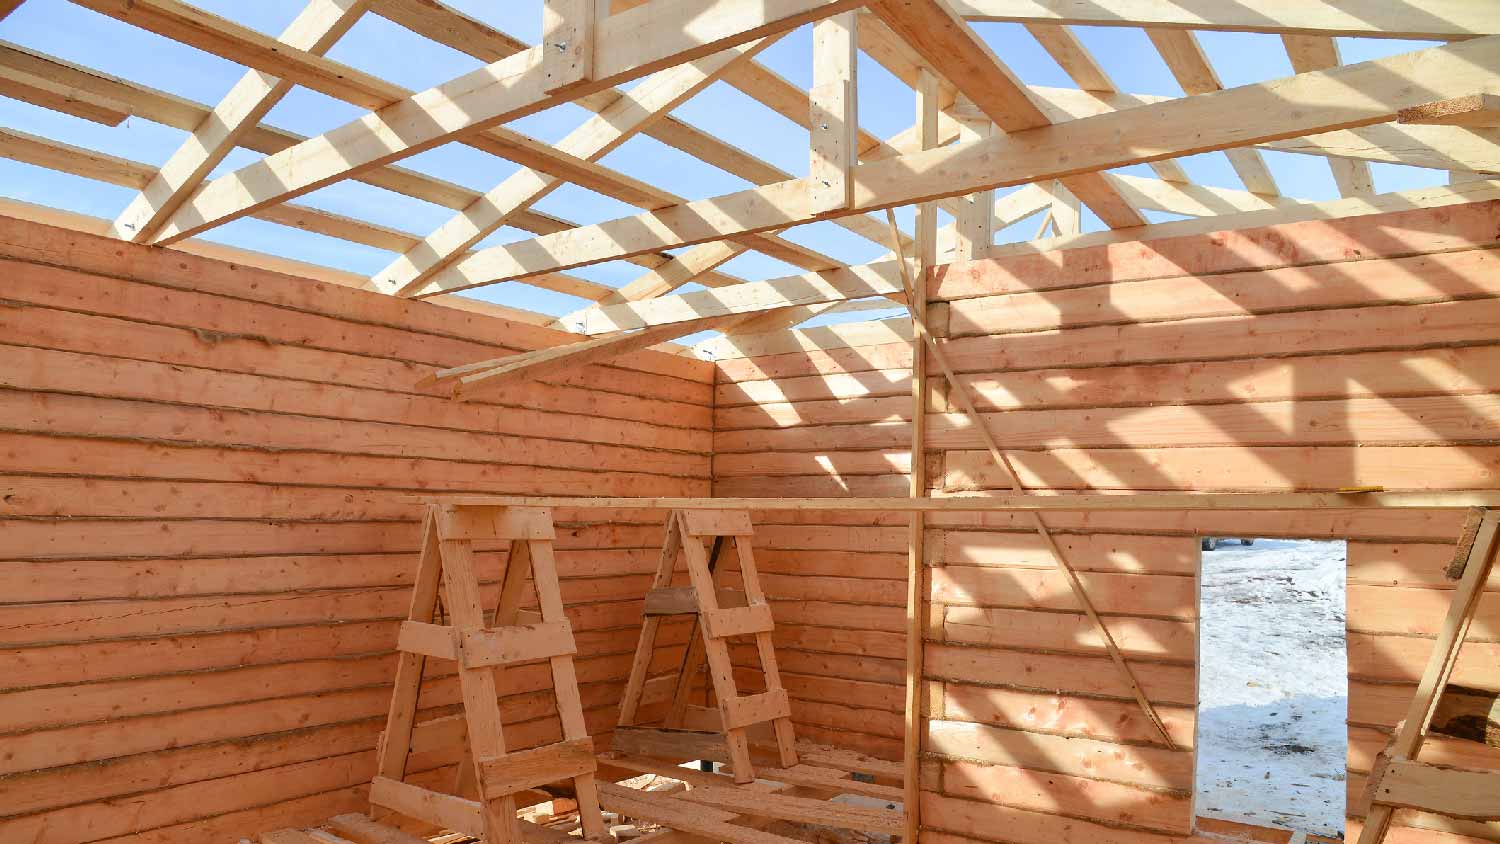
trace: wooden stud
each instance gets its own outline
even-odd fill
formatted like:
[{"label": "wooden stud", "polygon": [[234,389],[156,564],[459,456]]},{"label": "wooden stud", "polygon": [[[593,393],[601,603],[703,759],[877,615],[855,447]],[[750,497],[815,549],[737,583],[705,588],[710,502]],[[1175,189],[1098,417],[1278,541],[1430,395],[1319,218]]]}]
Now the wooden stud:
[{"label": "wooden stud", "polygon": [[810,92],[811,158],[808,183],[810,209],[819,212],[847,207],[852,200],[853,186],[851,172],[857,162],[858,148],[857,88],[856,75],[858,29],[855,11],[817,21],[813,28],[813,85]]},{"label": "wooden stud", "polygon": [[594,0],[543,0],[542,53],[543,90],[548,93],[563,91],[592,80],[594,71],[594,48],[596,13]]}]

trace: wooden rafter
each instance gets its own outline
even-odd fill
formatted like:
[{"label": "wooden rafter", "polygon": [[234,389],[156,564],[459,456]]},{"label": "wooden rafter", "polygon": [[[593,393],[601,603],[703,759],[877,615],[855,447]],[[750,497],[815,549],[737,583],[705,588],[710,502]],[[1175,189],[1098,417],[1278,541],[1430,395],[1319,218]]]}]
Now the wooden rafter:
[{"label": "wooden rafter", "polygon": [[1145,27],[1402,39],[1453,40],[1500,34],[1500,22],[1486,4],[1460,0],[1400,1],[1352,4],[1328,0],[1100,0],[950,0],[966,20],[981,21]]},{"label": "wooden rafter", "polygon": [[[1008,133],[1048,126],[1051,122],[1024,86],[1003,64],[977,33],[957,16],[944,0],[877,0],[870,8],[938,73],[964,93],[994,125]],[[1101,220],[1115,229],[1146,224],[1144,218],[1096,174],[1080,174],[1064,177],[1064,184],[1094,210]]]},{"label": "wooden rafter", "polygon": [[743,191],[479,252],[437,276],[427,290],[437,292],[471,284],[477,279],[506,279],[590,264],[651,250],[665,249],[1001,186],[1019,184],[1124,165],[1390,121],[1400,109],[1473,91],[1500,72],[1500,39],[1487,37],[1264,83],[1230,89],[863,164],[857,169],[855,202],[850,208],[819,214],[807,210],[805,182],[799,180]]},{"label": "wooden rafter", "polygon": [[[469,134],[479,133],[588,93],[644,76],[661,65],[690,60],[856,7],[856,0],[712,0],[707,4],[693,0],[655,0],[654,4],[601,20],[595,35],[595,80],[563,94],[546,92],[540,46],[512,56],[396,102],[263,160],[208,182],[163,230],[158,239],[170,239],[208,230],[268,205],[279,203],[367,170],[394,162]],[[680,19],[702,22],[690,31],[679,26]]]}]

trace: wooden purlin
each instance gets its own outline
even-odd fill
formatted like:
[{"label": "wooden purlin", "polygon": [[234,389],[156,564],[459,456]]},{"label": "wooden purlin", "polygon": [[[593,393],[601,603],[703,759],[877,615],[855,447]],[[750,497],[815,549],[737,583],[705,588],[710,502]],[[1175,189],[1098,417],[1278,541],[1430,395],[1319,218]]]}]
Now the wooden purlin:
[{"label": "wooden purlin", "polygon": [[[560,780],[572,780],[585,837],[599,839],[604,831],[598,803],[593,746],[585,726],[573,660],[576,649],[561,598],[553,553],[554,532],[550,509],[470,507],[437,503],[425,509],[422,548],[408,617],[401,629],[396,679],[370,792],[371,804],[442,827],[483,837],[487,844],[522,844],[514,794]],[[464,752],[453,795],[434,791],[404,781],[414,730],[424,664],[428,655],[456,660],[463,704]],[[506,663],[549,660],[563,741],[524,751],[507,751],[498,703],[498,676]],[[474,541],[509,541],[511,548],[492,622],[487,625],[472,550]],[[529,637],[520,606],[528,573],[538,598],[541,635]],[[434,624],[440,585],[448,624]]]},{"label": "wooden purlin", "polygon": [[[683,728],[682,737],[695,736],[725,745],[736,783],[749,783],[755,778],[747,727],[770,722],[780,766],[788,769],[798,764],[787,692],[782,686],[771,636],[773,625],[770,609],[760,585],[750,540],[753,532],[748,511],[673,511],[668,518],[662,552],[647,598],[647,608],[621,705],[619,729],[636,728],[648,680],[647,675],[663,614],[692,614],[695,628],[674,683],[671,708],[666,718],[666,728]],[[765,678],[766,692],[746,696],[740,695],[726,639],[752,635]],[[717,731],[707,734],[687,723],[687,700],[698,665],[706,662],[717,705]],[[716,582],[716,563],[723,546],[734,544],[744,592],[743,606],[723,607]],[[670,590],[679,553],[684,557],[691,586],[688,590]],[[715,539],[712,556],[703,544],[706,537]],[[675,592],[671,600],[652,600],[667,591]]]}]

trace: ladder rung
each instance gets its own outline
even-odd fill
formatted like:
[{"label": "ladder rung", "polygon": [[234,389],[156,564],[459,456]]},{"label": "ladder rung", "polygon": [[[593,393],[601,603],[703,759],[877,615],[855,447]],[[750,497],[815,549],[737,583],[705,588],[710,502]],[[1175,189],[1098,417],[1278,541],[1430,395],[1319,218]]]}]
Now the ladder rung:
[{"label": "ladder rung", "polygon": [[682,511],[685,530],[688,535],[697,537],[730,536],[751,536],[753,532],[749,512],[741,510],[710,511],[706,510],[688,510]]},{"label": "ladder rung", "polygon": [[745,607],[706,611],[701,615],[706,633],[710,638],[715,638],[771,632],[774,628],[770,604],[756,604]]},{"label": "ladder rung", "polygon": [[[688,614],[697,613],[700,609],[698,603],[696,590],[692,587],[662,587],[649,590],[645,597],[644,615],[649,616]],[[747,606],[747,599],[744,592],[727,588],[718,588],[716,592],[717,603],[722,609]]]},{"label": "ladder rung", "polygon": [[382,776],[376,776],[371,783],[370,803],[393,810],[403,815],[476,837],[482,837],[485,831],[479,802],[422,788]]},{"label": "ladder rung", "polygon": [[789,698],[785,690],[775,690],[759,694],[730,699],[723,702],[723,708],[725,712],[725,729],[739,729],[747,726],[790,716]]},{"label": "ladder rung", "polygon": [[462,633],[460,654],[463,667],[472,668],[524,662],[576,654],[576,647],[570,625],[567,621],[500,627]]},{"label": "ladder rung", "polygon": [[454,629],[450,626],[407,620],[402,623],[398,637],[397,649],[404,652],[446,659],[456,659],[457,649]]},{"label": "ladder rung", "polygon": [[592,740],[588,737],[478,760],[485,799],[491,800],[559,781],[593,773],[597,767]]}]

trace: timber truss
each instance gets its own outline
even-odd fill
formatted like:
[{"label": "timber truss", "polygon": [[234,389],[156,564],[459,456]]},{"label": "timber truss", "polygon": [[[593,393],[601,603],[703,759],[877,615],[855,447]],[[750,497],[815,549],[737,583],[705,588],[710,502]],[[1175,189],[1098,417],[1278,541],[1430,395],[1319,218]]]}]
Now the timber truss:
[{"label": "timber truss", "polygon": [[[137,190],[115,220],[90,218],[5,200],[0,210],[141,243],[202,251],[399,296],[454,303],[451,294],[495,284],[528,285],[577,298],[577,310],[559,317],[502,306],[502,315],[586,336],[557,348],[439,373],[466,394],[706,331],[736,336],[789,329],[820,313],[906,305],[931,265],[996,255],[995,232],[1031,216],[1057,244],[1132,239],[1410,207],[1483,188],[1500,165],[1500,5],[1490,0],[1090,0],[549,0],[515,5],[517,15],[541,9],[543,44],[529,45],[436,0],[312,0],[277,39],[177,0],[71,0],[90,9],[244,65],[247,72],[218,104],[200,103],[0,41],[0,93],[109,126],[132,116],[190,133],[161,167],[0,127],[0,155]],[[366,14],[378,15],[486,64],[436,87],[417,93],[324,56]],[[671,114],[682,103],[721,80],[809,131],[807,176],[801,178]],[[389,264],[369,277],[208,245],[195,237],[248,216],[388,251]],[[708,198],[681,197],[600,162],[636,135],[649,136],[748,182],[751,188]],[[1143,28],[1187,96],[1170,98],[1122,93],[1070,28],[1075,25]],[[329,213],[294,200],[342,180],[355,180],[451,209],[451,218],[428,233],[409,232]],[[1194,32],[1258,32],[1279,35],[1296,76],[1225,89]],[[916,91],[913,126],[892,138],[878,138],[859,128],[855,72],[861,51]],[[1021,83],[970,24],[999,21],[1022,24],[1078,87],[1040,87]],[[521,166],[484,194],[401,166],[403,159],[446,144],[461,144]],[[317,137],[305,137],[261,122],[295,85],[370,111]],[[1281,193],[1261,149],[1324,157],[1343,198],[1316,203]],[[535,209],[538,200],[569,183],[640,208],[634,216],[583,226]],[[881,246],[887,257],[852,267],[784,236],[796,227],[825,221]],[[804,91],[756,58],[791,29],[813,27],[813,85]],[[1370,162],[1412,165],[1450,172],[1452,187],[1413,194],[1374,194]],[[593,114],[557,144],[542,143],[506,125],[567,102]],[[1352,65],[1341,65],[1335,37],[1434,40],[1440,46]],[[1217,150],[1226,153],[1244,189],[1194,185],[1174,158]],[[749,282],[720,268],[747,250],[799,267],[801,275]],[[640,276],[617,288],[569,272],[613,260],[638,264]],[[916,231],[905,233],[873,212],[918,205]],[[480,243],[504,225],[530,232],[533,238],[481,249]],[[264,156],[238,170],[212,175],[236,146]],[[1081,209],[1087,206],[1111,231],[1081,234]],[[1144,210],[1201,219],[1150,224]],[[1111,171],[1144,162],[1155,171],[1150,178]],[[0,0],[0,19],[22,4]],[[907,281],[903,254],[919,268]],[[953,220],[938,230],[939,207]]]}]

